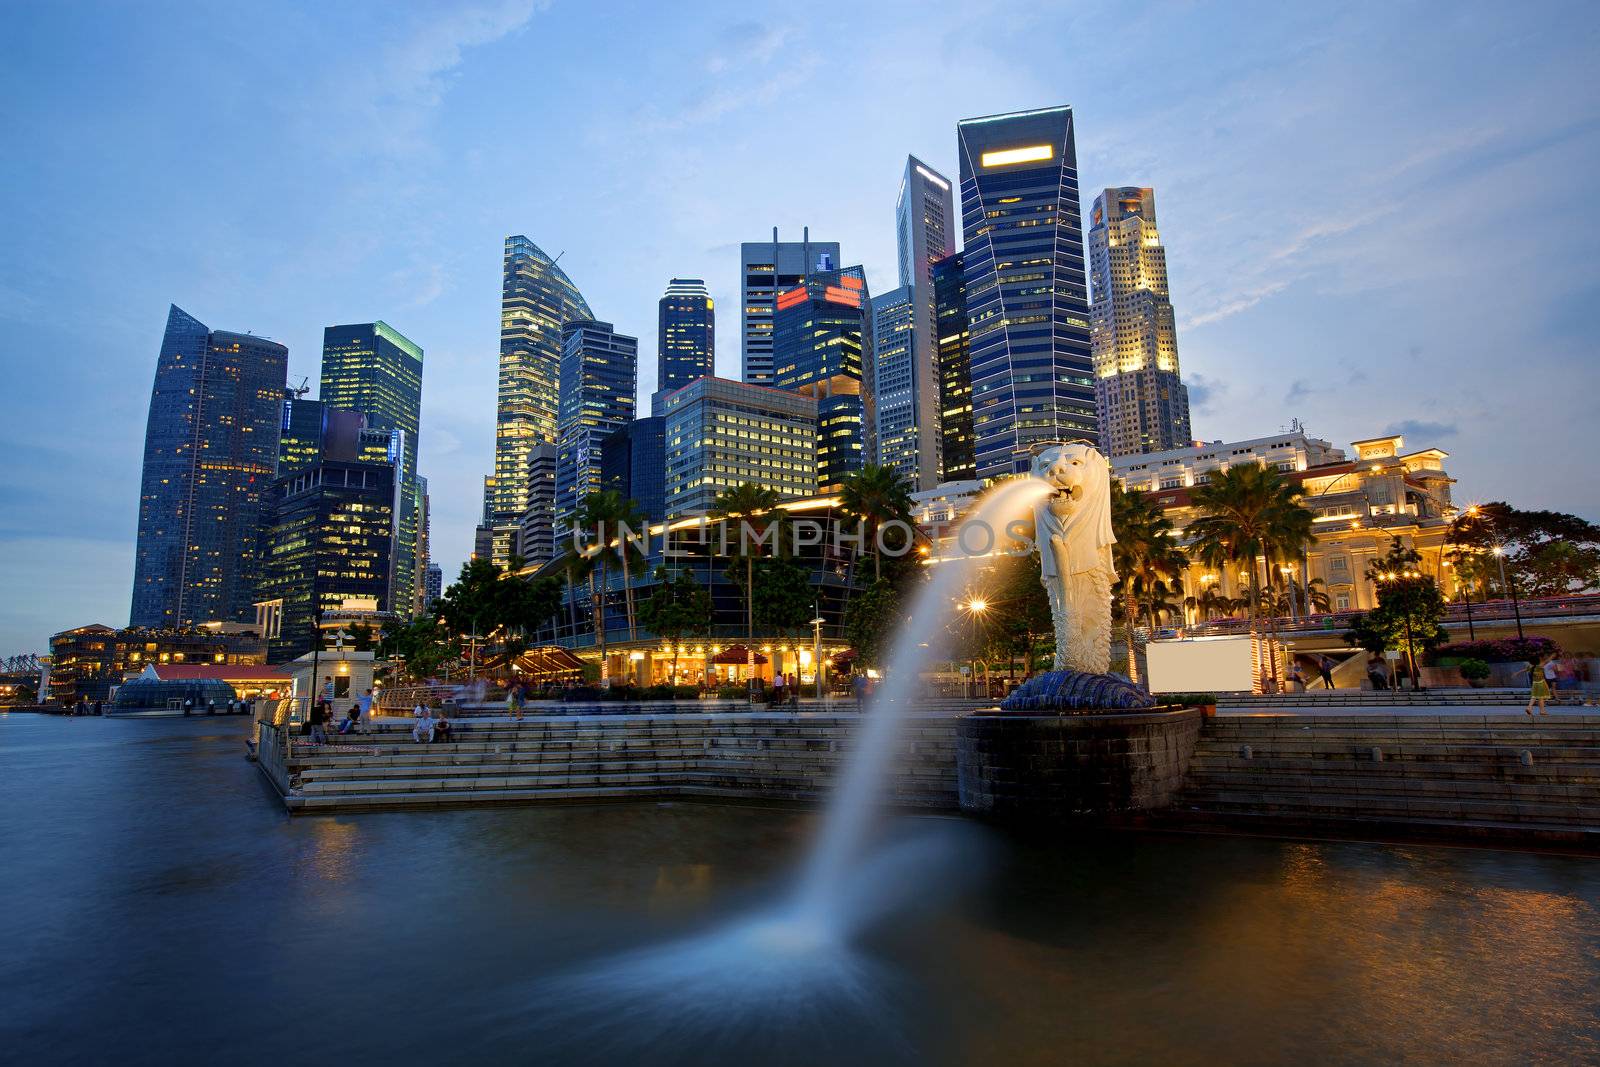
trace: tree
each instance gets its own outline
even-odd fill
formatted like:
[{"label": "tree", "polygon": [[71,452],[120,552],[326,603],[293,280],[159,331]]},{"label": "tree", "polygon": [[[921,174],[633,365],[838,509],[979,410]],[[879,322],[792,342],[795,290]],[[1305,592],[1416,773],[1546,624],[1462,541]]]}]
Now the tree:
[{"label": "tree", "polygon": [[758,560],[754,569],[755,593],[755,620],[782,635],[792,635],[808,629],[815,607],[810,577],[806,568],[790,556],[771,556]]},{"label": "tree", "polygon": [[908,621],[901,591],[893,582],[880,579],[851,600],[846,610],[844,621],[844,634],[863,666],[882,668],[894,634],[904,628]]},{"label": "tree", "polygon": [[710,634],[714,606],[710,595],[687,570],[670,575],[663,565],[654,573],[658,583],[652,596],[639,607],[639,619],[646,629],[672,646],[672,677],[676,680],[678,665],[678,646],[685,638]]},{"label": "tree", "polygon": [[1112,526],[1116,541],[1111,552],[1118,577],[1113,593],[1120,598],[1128,649],[1129,677],[1138,682],[1136,623],[1142,610],[1149,616],[1151,629],[1156,628],[1159,611],[1170,606],[1165,599],[1169,581],[1175,583],[1189,562],[1173,540],[1173,529],[1162,508],[1141,492],[1124,490],[1120,485],[1113,485],[1111,501]]},{"label": "tree", "polygon": [[437,673],[444,664],[459,658],[460,648],[449,628],[434,617],[422,617],[407,623],[390,623],[383,631],[379,647],[381,654],[390,659],[402,659],[408,674],[414,677],[428,677]]},{"label": "tree", "polygon": [[1376,586],[1378,604],[1375,608],[1352,619],[1351,628],[1344,636],[1347,643],[1377,653],[1398,649],[1404,657],[1414,686],[1416,682],[1416,664],[1419,656],[1443,643],[1448,637],[1440,625],[1445,611],[1445,602],[1436,580],[1420,571],[1421,555],[1395,538],[1387,555],[1369,562],[1366,576]]},{"label": "tree", "polygon": [[1456,546],[1451,558],[1460,576],[1473,585],[1480,581],[1497,585],[1499,565],[1490,553],[1497,548],[1503,550],[1509,579],[1514,574],[1534,595],[1559,596],[1600,589],[1600,526],[1572,514],[1539,510],[1523,511],[1501,501],[1466,508],[1452,524],[1449,542]]},{"label": "tree", "polygon": [[361,652],[372,651],[374,640],[372,627],[364,623],[358,623],[350,629],[351,646],[354,651]]},{"label": "tree", "polygon": [[1254,463],[1234,466],[1212,476],[1211,481],[1192,490],[1191,499],[1201,513],[1187,528],[1193,554],[1209,566],[1248,568],[1249,617],[1253,626],[1259,615],[1262,583],[1256,560],[1263,559],[1269,564],[1292,561],[1312,542],[1312,513],[1301,504],[1299,491],[1283,479],[1278,469]]},{"label": "tree", "polygon": [[[751,528],[754,538],[745,537],[742,526],[736,540],[735,559],[742,564],[743,580],[738,579],[738,566],[730,565],[728,573],[730,578],[744,590],[746,603],[748,662],[753,665],[756,606],[755,596],[756,584],[754,571],[757,558],[761,558],[759,545],[767,536],[767,531],[782,519],[777,507],[780,497],[776,490],[753,483],[744,483],[722,491],[714,501],[712,513],[725,520],[736,518]],[[774,552],[781,543],[782,533],[781,529],[773,531]]]},{"label": "tree", "polygon": [[913,507],[909,484],[895,468],[868,463],[845,479],[840,492],[840,506],[842,511],[859,519],[871,549],[874,565],[874,582],[882,580],[881,554],[878,547],[878,532],[886,524],[896,520],[911,526]]}]

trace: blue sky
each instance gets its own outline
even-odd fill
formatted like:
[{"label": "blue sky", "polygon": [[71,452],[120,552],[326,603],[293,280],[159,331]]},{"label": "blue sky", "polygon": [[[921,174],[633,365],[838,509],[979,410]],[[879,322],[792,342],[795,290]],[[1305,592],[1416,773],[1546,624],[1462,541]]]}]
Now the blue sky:
[{"label": "blue sky", "polygon": [[55,629],[127,619],[142,432],[166,306],[173,301],[215,328],[261,332],[289,345],[292,378],[317,378],[322,326],[383,318],[426,348],[420,468],[433,487],[435,554],[451,575],[468,552],[492,449],[501,239],[523,232],[561,260],[598,314],[641,339],[640,395],[654,388],[655,303],[670,276],[705,276],[721,311],[718,372],[737,376],[737,243],[806,226],[866,266],[875,290],[893,286],[893,200],[908,151],[953,175],[958,118],[1067,102],[1075,106],[1084,206],[1107,184],[1155,186],[1197,435],[1214,439],[1271,434],[1295,417],[1337,444],[1399,428],[1412,446],[1448,449],[1460,496],[1600,515],[1592,455],[1600,393],[1596,188],[1600,162],[1600,9],[1584,4],[865,4],[819,11],[803,4],[9,4],[0,54],[5,250],[0,266],[0,353],[15,391],[0,422],[0,654],[42,650]]}]

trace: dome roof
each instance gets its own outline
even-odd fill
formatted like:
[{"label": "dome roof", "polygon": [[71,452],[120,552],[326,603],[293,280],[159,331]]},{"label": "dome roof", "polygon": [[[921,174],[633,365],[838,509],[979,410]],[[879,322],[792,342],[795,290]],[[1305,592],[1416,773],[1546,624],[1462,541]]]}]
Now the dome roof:
[{"label": "dome roof", "polygon": [[158,708],[181,707],[186,700],[191,702],[194,708],[202,709],[209,703],[220,705],[237,698],[232,685],[218,679],[162,680],[154,676],[152,671],[124,683],[117,689],[113,703],[114,708]]}]

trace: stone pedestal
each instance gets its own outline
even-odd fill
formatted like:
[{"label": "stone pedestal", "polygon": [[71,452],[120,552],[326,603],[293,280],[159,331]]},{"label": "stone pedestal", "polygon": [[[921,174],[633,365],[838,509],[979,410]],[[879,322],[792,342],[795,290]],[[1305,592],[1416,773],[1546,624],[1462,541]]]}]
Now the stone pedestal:
[{"label": "stone pedestal", "polygon": [[1175,711],[1110,712],[1103,714],[1037,714],[997,711],[976,713],[963,718],[958,727],[957,764],[960,806],[966,812],[1010,819],[1050,819],[1107,816],[1167,807],[1181,787],[1200,732],[1201,716],[1197,708]]}]

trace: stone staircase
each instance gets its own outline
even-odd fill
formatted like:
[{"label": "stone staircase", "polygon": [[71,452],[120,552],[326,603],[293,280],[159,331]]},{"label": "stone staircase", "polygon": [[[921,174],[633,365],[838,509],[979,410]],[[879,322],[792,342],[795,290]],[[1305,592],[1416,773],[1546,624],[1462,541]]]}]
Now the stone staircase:
[{"label": "stone staircase", "polygon": [[[1261,696],[1239,695],[1219,696],[1218,709],[1249,710],[1258,707],[1300,709],[1359,707],[1521,707],[1528,699],[1527,689],[1483,688],[1424,689],[1419,691],[1399,690],[1322,689],[1314,688],[1301,693],[1281,693]],[[1569,695],[1562,700],[1571,705],[1576,700]]]},{"label": "stone staircase", "polygon": [[[375,723],[372,734],[337,738],[331,746],[309,746],[297,740],[285,763],[288,789],[284,800],[290,812],[307,813],[531,802],[661,798],[675,796],[749,798],[813,803],[830,790],[850,749],[858,720],[854,714],[724,714],[548,716],[516,722],[458,722],[453,742],[425,745],[411,741],[411,723]],[[924,809],[956,808],[954,716],[914,717],[904,725],[893,765],[892,803]]]},{"label": "stone staircase", "polygon": [[1219,824],[1277,833],[1296,830],[1388,833],[1540,839],[1600,846],[1600,715],[1560,714],[1534,722],[1521,715],[1346,715],[1323,717],[1301,713],[1281,716],[1226,716],[1207,720],[1171,817],[1186,825]]}]

